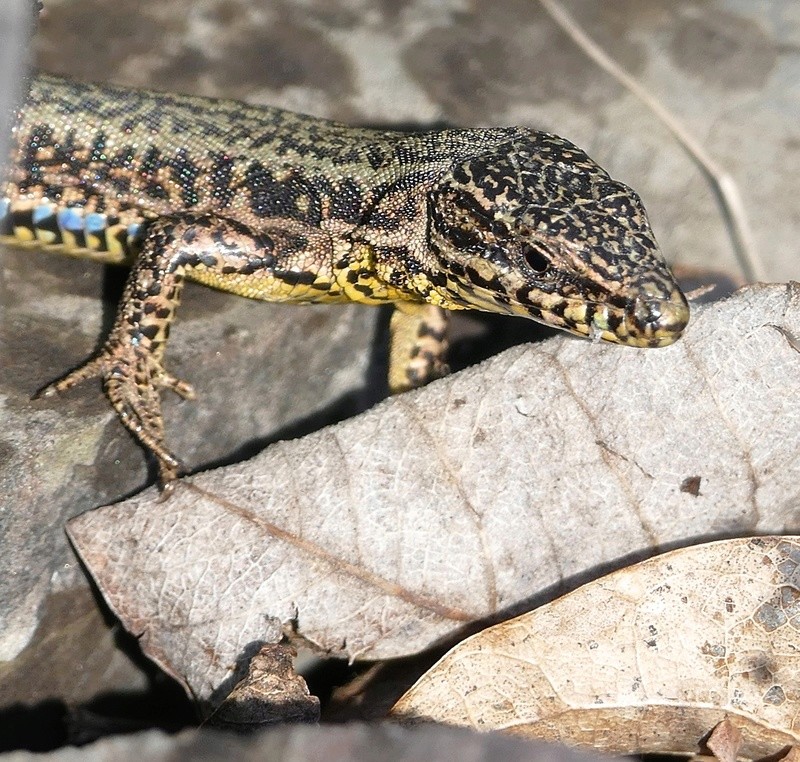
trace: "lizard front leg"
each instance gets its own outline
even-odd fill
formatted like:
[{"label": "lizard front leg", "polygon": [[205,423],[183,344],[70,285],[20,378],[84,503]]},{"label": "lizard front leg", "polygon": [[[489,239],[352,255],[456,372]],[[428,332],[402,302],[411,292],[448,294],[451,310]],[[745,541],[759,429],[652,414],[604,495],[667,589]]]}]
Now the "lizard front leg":
[{"label": "lizard front leg", "polygon": [[449,371],[445,358],[448,346],[447,337],[448,311],[429,303],[401,302],[396,303],[390,322],[389,387],[392,394],[423,386],[433,380],[445,376]]},{"label": "lizard front leg", "polygon": [[139,442],[157,458],[161,485],[168,486],[180,472],[179,460],[166,447],[159,389],[168,388],[186,399],[195,395],[189,384],[167,373],[163,366],[164,351],[187,273],[195,279],[221,282],[258,271],[275,269],[275,243],[268,234],[257,234],[240,224],[216,216],[183,215],[178,217],[160,218],[148,224],[144,230],[140,252],[130,274],[112,331],[98,354],[81,367],[43,389],[37,396],[47,396],[64,391],[88,378],[101,377],[108,397],[122,422]]}]

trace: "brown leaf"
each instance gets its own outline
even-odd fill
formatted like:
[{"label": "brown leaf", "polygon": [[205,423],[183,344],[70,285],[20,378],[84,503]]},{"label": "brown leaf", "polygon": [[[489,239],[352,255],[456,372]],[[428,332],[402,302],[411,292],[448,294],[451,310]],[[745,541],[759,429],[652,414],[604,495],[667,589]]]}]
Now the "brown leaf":
[{"label": "brown leaf", "polygon": [[762,762],[800,762],[800,747],[796,746],[793,746],[784,753],[777,755],[773,755],[771,758],[763,760]]},{"label": "brown leaf", "polygon": [[507,730],[521,735],[592,747],[614,753],[678,753],[695,751],[706,731],[728,715],[743,735],[741,754],[751,759],[770,754],[800,739],[797,714],[800,697],[800,651],[797,647],[800,624],[800,537],[767,537],[724,541],[677,550],[614,573],[589,584],[544,607],[481,632],[454,647],[393,707],[392,716],[411,722],[433,721],[485,730]]},{"label": "brown leaf", "polygon": [[[797,480],[800,463],[800,356],[770,324],[800,327],[800,291],[793,286],[753,288],[697,313],[685,338],[672,348],[644,352],[559,338],[535,347],[520,347],[420,391],[395,398],[357,418],[296,441],[278,443],[247,463],[195,476],[165,505],[151,491],[70,521],[69,534],[112,608],[150,656],[203,697],[210,695],[251,641],[279,642],[289,622],[299,636],[321,650],[355,658],[382,659],[413,653],[457,632],[468,622],[497,614],[565,581],[591,578],[595,568],[694,537],[799,530]],[[680,489],[688,477],[703,479],[697,494]]]},{"label": "brown leaf", "polygon": [[247,675],[237,685],[208,719],[209,726],[240,731],[251,731],[270,724],[292,722],[317,722],[319,718],[319,699],[311,696],[304,680],[294,672],[293,661],[294,651],[285,645],[265,645],[250,659]]},{"label": "brown leaf", "polygon": [[705,744],[708,748],[720,762],[736,762],[742,742],[742,735],[738,728],[731,722],[728,717],[717,725],[712,731]]}]

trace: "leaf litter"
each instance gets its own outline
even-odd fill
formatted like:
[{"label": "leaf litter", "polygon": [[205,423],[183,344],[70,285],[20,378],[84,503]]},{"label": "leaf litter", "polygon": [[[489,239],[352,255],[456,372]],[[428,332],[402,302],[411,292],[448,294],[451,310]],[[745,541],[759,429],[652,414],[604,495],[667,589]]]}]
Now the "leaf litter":
[{"label": "leaf litter", "polygon": [[190,477],[165,504],[153,490],[73,519],[67,528],[74,546],[124,627],[139,636],[144,651],[199,699],[208,700],[249,646],[295,639],[321,653],[356,659],[387,659],[415,653],[464,632],[467,623],[502,618],[631,561],[696,539],[800,531],[800,357],[776,326],[800,333],[800,289],[791,284],[747,288],[726,301],[698,310],[684,339],[673,347],[646,353],[559,337],[535,346],[519,347],[419,391],[388,400],[366,414],[298,440],[278,443],[248,462]]},{"label": "leaf litter", "polygon": [[455,646],[400,699],[389,715],[411,723],[436,722],[482,730],[506,730],[515,734],[613,753],[693,753],[716,724],[707,745],[722,762],[734,762],[738,756],[757,760],[800,742],[800,538],[787,536],[729,540],[682,548],[617,571],[536,610],[491,627]]}]

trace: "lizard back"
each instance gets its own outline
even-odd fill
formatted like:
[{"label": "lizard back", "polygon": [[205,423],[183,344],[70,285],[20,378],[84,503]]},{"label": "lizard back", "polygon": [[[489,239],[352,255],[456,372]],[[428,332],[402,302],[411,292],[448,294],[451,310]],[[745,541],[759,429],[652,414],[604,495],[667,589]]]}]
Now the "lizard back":
[{"label": "lizard back", "polygon": [[439,175],[460,158],[510,139],[516,128],[488,130],[451,130],[418,134],[356,128],[271,107],[257,107],[231,101],[77,83],[42,74],[35,78],[15,130],[8,178],[0,206],[0,236],[40,246],[58,246],[67,252],[111,262],[130,260],[130,243],[138,235],[142,221],[179,212],[216,213],[256,230],[268,220],[283,219],[346,236],[382,196],[398,188]]}]

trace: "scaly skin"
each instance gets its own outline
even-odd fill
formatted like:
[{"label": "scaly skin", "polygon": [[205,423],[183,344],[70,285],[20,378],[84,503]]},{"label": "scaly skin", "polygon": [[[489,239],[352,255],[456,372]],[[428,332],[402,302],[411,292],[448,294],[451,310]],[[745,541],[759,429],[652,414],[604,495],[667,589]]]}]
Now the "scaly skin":
[{"label": "scaly skin", "polygon": [[416,134],[358,129],[279,110],[232,102],[71,83],[51,76],[36,77],[16,127],[8,177],[0,202],[0,239],[58,249],[71,255],[133,265],[114,327],[98,356],[42,391],[50,395],[98,375],[122,422],[158,460],[163,485],[176,478],[180,464],[165,444],[159,390],[163,386],[191,398],[191,387],[164,371],[164,351],[185,278],[244,296],[269,301],[395,303],[389,385],[396,391],[417,386],[444,373],[445,310],[472,309],[520,315],[585,336],[640,347],[666,346],[679,337],[688,320],[688,304],[662,260],[639,197],[565,139],[526,128],[447,130]]}]

